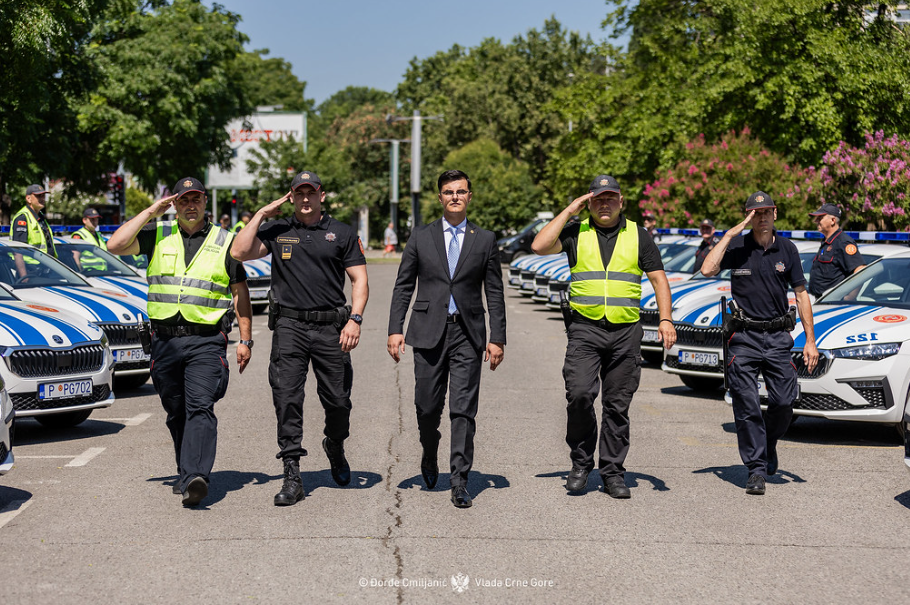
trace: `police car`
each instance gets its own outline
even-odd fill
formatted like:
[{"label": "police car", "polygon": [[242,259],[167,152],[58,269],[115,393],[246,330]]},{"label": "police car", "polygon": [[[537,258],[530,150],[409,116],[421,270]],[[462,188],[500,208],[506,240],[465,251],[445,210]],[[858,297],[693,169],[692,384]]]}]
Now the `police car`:
[{"label": "police car", "polygon": [[1,378],[0,378],[0,476],[12,469],[14,462],[14,458],[12,450],[12,427],[14,412],[11,402]]},{"label": "police car", "polygon": [[149,376],[150,357],[141,348],[137,328],[139,322],[147,322],[146,300],[112,289],[94,287],[59,261],[34,247],[10,240],[0,240],[0,284],[4,284],[22,300],[46,307],[64,310],[88,320],[102,329],[109,340],[115,361],[114,371],[119,386],[130,388],[144,384]]},{"label": "police car", "polygon": [[56,237],[54,241],[58,259],[73,271],[77,272],[94,287],[122,292],[142,301],[147,301],[148,285],[145,277],[123,261],[120,257],[112,254],[103,249],[79,239]]},{"label": "police car", "polygon": [[[18,300],[4,288],[0,289],[0,375],[16,417],[33,417],[43,424],[55,427],[73,426],[87,419],[93,409],[110,406],[114,400],[111,381],[114,359],[104,332],[95,324],[58,308]],[[9,409],[3,407],[5,422]]]},{"label": "police car", "polygon": [[[708,278],[698,275],[691,280],[672,289],[673,305],[672,315],[677,335],[677,342],[664,356],[663,370],[679,376],[685,385],[695,390],[712,391],[723,385],[723,345],[721,333],[721,316],[720,297],[731,298],[729,271],[724,271],[719,276]],[[859,249],[866,263],[870,263],[879,258],[899,254],[907,249],[899,246],[876,244],[860,244]],[[809,279],[812,262],[819,248],[819,241],[791,240],[797,247],[804,274]],[[789,292],[789,304],[795,305],[795,294]],[[795,363],[801,363],[801,356],[794,353]]]},{"label": "police car", "polygon": [[243,264],[247,274],[247,284],[249,291],[251,304],[254,312],[262,312],[268,307],[268,294],[270,289],[271,279],[271,254],[260,259],[245,261]]}]

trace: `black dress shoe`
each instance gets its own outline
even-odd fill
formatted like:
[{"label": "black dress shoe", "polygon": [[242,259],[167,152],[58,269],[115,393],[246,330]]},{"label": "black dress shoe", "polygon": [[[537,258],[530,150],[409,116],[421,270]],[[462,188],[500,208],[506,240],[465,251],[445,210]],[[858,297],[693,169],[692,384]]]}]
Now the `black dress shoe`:
[{"label": "black dress shoe", "polygon": [[351,479],[350,468],[344,453],[343,442],[337,442],[325,436],[323,443],[323,447],[330,463],[332,477],[338,485],[344,486],[349,484]]},{"label": "black dress shoe", "polygon": [[617,499],[627,499],[631,497],[630,489],[625,485],[623,477],[618,477],[614,476],[607,479],[604,486],[606,493],[611,497]]},{"label": "black dress shoe", "polygon": [[752,495],[765,495],[765,478],[758,474],[752,474],[749,478],[746,487],[746,493]]},{"label": "black dress shoe", "polygon": [[451,492],[451,500],[455,507],[460,508],[468,508],[472,506],[472,499],[465,486],[457,486],[452,488]]},{"label": "black dress shoe", "polygon": [[208,494],[208,485],[204,478],[196,475],[188,484],[186,488],[182,493],[183,498],[181,503],[185,506],[197,506]]},{"label": "black dress shoe", "polygon": [[577,468],[573,466],[568,475],[567,481],[565,485],[568,492],[580,492],[586,489],[589,472],[588,470],[581,468]]},{"label": "black dress shoe", "polygon": [[438,462],[436,457],[430,457],[425,453],[422,458],[421,463],[421,473],[426,486],[429,489],[433,489],[437,483],[438,477]]},{"label": "black dress shoe", "polygon": [[772,442],[768,442],[767,449],[767,464],[766,468],[767,474],[770,477],[777,473],[779,466],[777,451],[777,441]]},{"label": "black dress shoe", "polygon": [[183,493],[182,492],[178,484],[179,480],[177,484],[176,482],[172,487],[172,493],[177,495],[181,495]]}]

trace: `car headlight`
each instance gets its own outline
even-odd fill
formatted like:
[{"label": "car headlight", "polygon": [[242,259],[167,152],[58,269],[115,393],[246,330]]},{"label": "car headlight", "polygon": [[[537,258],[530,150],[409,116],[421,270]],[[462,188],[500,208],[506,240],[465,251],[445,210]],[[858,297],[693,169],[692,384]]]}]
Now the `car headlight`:
[{"label": "car headlight", "polygon": [[837,349],[832,349],[830,352],[834,358],[843,358],[865,360],[880,360],[894,355],[898,353],[901,347],[901,343],[877,343],[867,345]]}]

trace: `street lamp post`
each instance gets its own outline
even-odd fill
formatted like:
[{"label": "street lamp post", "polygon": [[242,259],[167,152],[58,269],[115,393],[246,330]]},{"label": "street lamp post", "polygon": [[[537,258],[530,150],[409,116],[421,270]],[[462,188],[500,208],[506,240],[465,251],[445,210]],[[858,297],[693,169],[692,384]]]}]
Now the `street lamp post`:
[{"label": "street lamp post", "polygon": [[387,142],[391,143],[390,162],[390,222],[392,222],[394,230],[397,236],[399,232],[398,221],[399,193],[399,184],[398,180],[399,166],[399,147],[401,142],[410,143],[410,139],[375,139],[368,141],[372,144],[383,143]]},{"label": "street lamp post", "polygon": [[386,119],[389,124],[393,122],[412,120],[411,147],[411,207],[412,229],[421,224],[419,203],[420,197],[421,146],[421,126],[423,120],[443,120],[443,116],[421,116],[419,110],[414,110],[413,116],[409,117],[387,115]]}]

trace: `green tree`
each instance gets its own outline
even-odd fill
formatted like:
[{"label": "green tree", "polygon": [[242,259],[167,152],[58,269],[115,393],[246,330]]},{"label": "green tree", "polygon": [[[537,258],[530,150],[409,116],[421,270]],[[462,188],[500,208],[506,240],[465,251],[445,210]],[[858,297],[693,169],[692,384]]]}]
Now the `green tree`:
[{"label": "green tree", "polygon": [[269,49],[260,49],[238,55],[236,62],[235,71],[241,75],[245,82],[244,87],[253,106],[268,105],[281,105],[284,111],[307,112],[312,113],[314,100],[305,98],[306,82],[300,80],[292,73],[292,65],[287,61],[279,57],[265,58],[269,53]]}]

